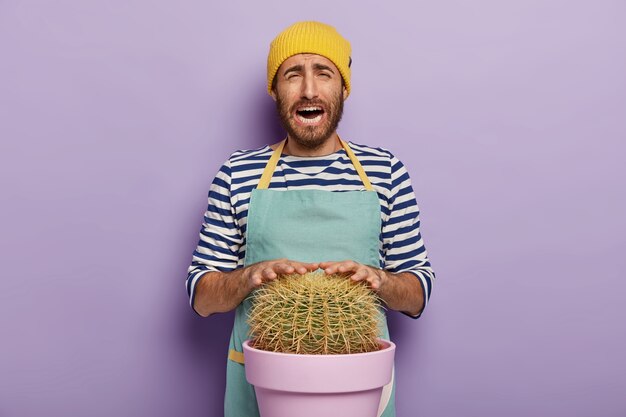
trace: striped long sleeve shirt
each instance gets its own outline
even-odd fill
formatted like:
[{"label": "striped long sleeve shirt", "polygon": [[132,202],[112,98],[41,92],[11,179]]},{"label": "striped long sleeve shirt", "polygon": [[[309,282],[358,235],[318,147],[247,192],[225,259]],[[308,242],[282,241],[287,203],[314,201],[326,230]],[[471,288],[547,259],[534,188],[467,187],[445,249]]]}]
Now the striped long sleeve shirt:
[{"label": "striped long sleeve shirt", "polygon": [[[246,235],[247,215],[251,192],[257,185],[264,169],[273,151],[268,145],[257,149],[236,151],[222,166],[211,184],[208,194],[208,205],[200,232],[199,242],[193,254],[186,281],[186,285],[191,307],[194,303],[195,289],[202,274],[211,271],[227,272],[243,266],[246,249]],[[379,245],[379,259],[381,268],[393,273],[408,272],[415,275],[422,287],[426,307],[430,298],[435,275],[430,263],[420,232],[419,210],[408,173],[402,163],[387,150],[348,142],[362,165],[380,201],[381,229]],[[319,157],[301,157],[282,154],[268,188],[279,190],[291,190],[302,189],[336,191],[363,191],[364,186],[345,150],[341,149],[333,154]],[[424,310],[417,315],[412,318],[419,318]]]}]

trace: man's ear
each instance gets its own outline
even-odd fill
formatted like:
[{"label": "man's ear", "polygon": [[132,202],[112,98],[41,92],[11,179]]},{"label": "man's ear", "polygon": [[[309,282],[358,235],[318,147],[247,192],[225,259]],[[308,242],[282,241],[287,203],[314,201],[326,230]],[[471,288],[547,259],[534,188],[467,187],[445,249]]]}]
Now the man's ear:
[{"label": "man's ear", "polygon": [[273,87],[270,91],[270,94],[273,100],[276,101],[277,99],[276,93],[274,88]]},{"label": "man's ear", "polygon": [[343,98],[344,102],[346,100],[348,96],[348,92],[346,87],[345,86],[344,84],[343,89]]}]

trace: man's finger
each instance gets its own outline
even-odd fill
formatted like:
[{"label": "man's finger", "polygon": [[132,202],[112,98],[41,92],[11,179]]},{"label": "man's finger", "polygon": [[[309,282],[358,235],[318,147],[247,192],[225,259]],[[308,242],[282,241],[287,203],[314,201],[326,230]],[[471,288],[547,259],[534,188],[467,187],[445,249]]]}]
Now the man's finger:
[{"label": "man's finger", "polygon": [[376,290],[380,288],[380,286],[381,282],[379,277],[377,276],[376,276],[370,280],[370,287],[374,290]]},{"label": "man's finger", "polygon": [[355,271],[358,270],[358,264],[357,264],[353,262],[344,262],[338,266],[338,270],[341,272]]},{"label": "man's finger", "polygon": [[295,269],[292,265],[285,263],[279,263],[274,265],[274,270],[280,273],[293,273]]},{"label": "man's finger", "polygon": [[304,274],[308,272],[308,269],[304,266],[300,265],[296,267],[296,272],[298,272],[300,274]]},{"label": "man's finger", "polygon": [[326,274],[331,274],[335,272],[336,268],[336,266],[327,266],[329,267],[325,267],[324,270]]},{"label": "man's finger", "polygon": [[268,268],[264,268],[262,272],[264,278],[271,279],[273,279],[277,277],[277,275],[271,267],[266,267]]},{"label": "man's finger", "polygon": [[251,281],[253,285],[253,286],[257,287],[261,285],[262,281],[262,277],[257,273],[253,273],[251,277]]},{"label": "man's finger", "polygon": [[317,269],[319,264],[317,263],[298,263],[296,266],[296,271],[301,274],[304,274],[310,271],[313,271]]}]

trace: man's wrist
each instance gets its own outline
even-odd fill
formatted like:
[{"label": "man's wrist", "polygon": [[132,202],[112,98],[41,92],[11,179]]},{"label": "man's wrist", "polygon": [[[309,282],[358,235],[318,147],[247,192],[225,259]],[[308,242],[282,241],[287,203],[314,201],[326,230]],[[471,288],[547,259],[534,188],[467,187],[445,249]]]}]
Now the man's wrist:
[{"label": "man's wrist", "polygon": [[245,294],[244,299],[254,288],[254,287],[249,278],[250,272],[250,266],[248,266],[240,268],[239,281],[240,283],[239,288],[241,288]]}]

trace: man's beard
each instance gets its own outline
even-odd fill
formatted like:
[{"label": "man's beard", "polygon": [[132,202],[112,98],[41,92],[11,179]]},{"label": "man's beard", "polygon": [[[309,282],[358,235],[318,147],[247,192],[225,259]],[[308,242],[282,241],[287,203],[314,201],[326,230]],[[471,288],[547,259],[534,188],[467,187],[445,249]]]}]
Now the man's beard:
[{"label": "man's beard", "polygon": [[[319,100],[310,100],[306,99],[295,102],[291,108],[287,108],[287,106],[281,98],[277,95],[276,105],[281,123],[291,139],[307,149],[314,150],[322,146],[331,135],[335,132],[342,117],[343,111],[343,106],[342,93],[341,92],[328,103]],[[297,124],[293,119],[296,108],[300,106],[315,106],[318,105],[322,106],[326,112],[323,124],[318,126],[304,126]]]}]

